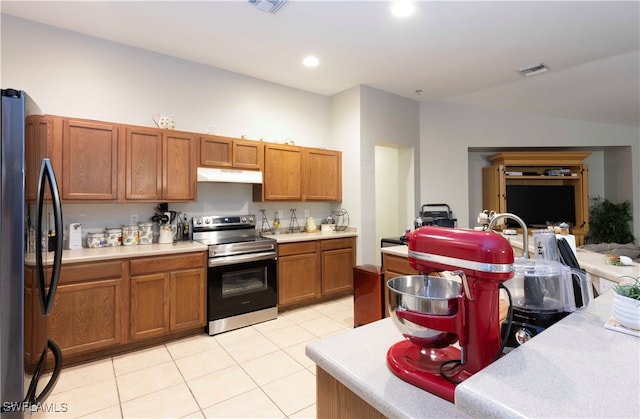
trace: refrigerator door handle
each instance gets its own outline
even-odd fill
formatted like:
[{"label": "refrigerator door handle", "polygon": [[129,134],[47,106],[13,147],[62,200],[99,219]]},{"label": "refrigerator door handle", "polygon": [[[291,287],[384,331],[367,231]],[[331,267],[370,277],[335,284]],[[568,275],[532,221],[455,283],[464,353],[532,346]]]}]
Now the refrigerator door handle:
[{"label": "refrigerator door handle", "polygon": [[[36,262],[38,282],[41,307],[43,315],[48,315],[51,311],[57,287],[61,265],[63,238],[62,212],[59,192],[53,168],[49,159],[45,158],[42,162],[39,178],[38,187],[37,203],[36,236],[36,247],[40,249],[36,254]],[[54,215],[54,225],[56,237],[52,270],[48,292],[46,292],[45,273],[44,265],[42,259],[42,216],[44,205],[45,183],[47,179],[52,202]]]},{"label": "refrigerator door handle", "polygon": [[[38,406],[44,402],[56,384],[62,368],[62,356],[61,351],[57,344],[51,340],[47,340],[47,344],[44,348],[36,368],[30,382],[25,398],[23,402],[32,405]],[[48,349],[50,349],[54,356],[54,368],[48,382],[39,394],[36,394],[37,388],[46,363]]]}]

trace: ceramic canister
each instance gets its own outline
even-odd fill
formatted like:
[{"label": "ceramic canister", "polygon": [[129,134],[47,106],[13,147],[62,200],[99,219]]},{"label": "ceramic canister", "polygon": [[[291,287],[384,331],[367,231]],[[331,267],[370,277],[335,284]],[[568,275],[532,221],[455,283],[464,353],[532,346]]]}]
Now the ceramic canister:
[{"label": "ceramic canister", "polygon": [[143,245],[146,244],[152,244],[154,238],[153,223],[149,222],[138,222],[139,232],[139,244]]},{"label": "ceramic canister", "polygon": [[106,237],[104,232],[92,232],[87,234],[87,246],[90,248],[106,247]]},{"label": "ceramic canister", "polygon": [[139,241],[139,230],[137,225],[124,225],[123,227],[122,244],[125,246],[138,245]]},{"label": "ceramic canister", "polygon": [[106,246],[109,247],[114,246],[118,246],[122,245],[122,228],[105,228],[106,242]]}]

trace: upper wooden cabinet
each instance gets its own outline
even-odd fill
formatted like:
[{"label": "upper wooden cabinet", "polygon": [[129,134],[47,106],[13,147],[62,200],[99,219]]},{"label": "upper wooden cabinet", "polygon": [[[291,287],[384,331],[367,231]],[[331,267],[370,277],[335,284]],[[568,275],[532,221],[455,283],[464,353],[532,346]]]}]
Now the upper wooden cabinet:
[{"label": "upper wooden cabinet", "polygon": [[265,147],[264,156],[264,173],[262,185],[253,185],[253,201],[342,201],[342,179],[341,172],[342,154],[338,151],[274,144],[267,143]]},{"label": "upper wooden cabinet", "polygon": [[204,167],[233,168],[247,170],[261,170],[264,159],[264,143],[256,141],[238,139],[227,137],[208,135],[204,135],[200,137],[200,151],[199,166]]},{"label": "upper wooden cabinet", "polygon": [[[109,200],[114,201],[118,199],[118,178],[120,142],[118,125],[104,122],[70,118],[50,117],[51,130],[47,129],[47,142],[51,142],[53,148],[61,147],[61,160],[58,168],[54,163],[54,168],[57,172],[61,198],[68,201],[85,200],[100,201]],[[43,135],[44,125],[40,122],[37,129]],[[41,150],[36,153],[39,165],[39,159],[43,154]],[[51,149],[51,154],[55,155],[55,150]]]},{"label": "upper wooden cabinet", "polygon": [[265,144],[264,157],[263,185],[254,185],[254,201],[268,200],[279,201],[301,201],[303,198],[303,153],[301,147],[277,144]]},{"label": "upper wooden cabinet", "polygon": [[[483,168],[483,209],[494,210],[499,213],[512,212],[521,217],[525,223],[531,222],[508,206],[507,192],[509,185],[536,186],[570,186],[573,191],[573,201],[575,216],[575,223],[572,227],[572,232],[576,237],[576,245],[584,245],[584,237],[589,228],[588,179],[588,167],[583,161],[591,154],[587,152],[505,152],[488,157],[492,165]],[[565,168],[569,172],[564,176],[549,175],[547,170]],[[550,201],[549,205],[559,204]]]},{"label": "upper wooden cabinet", "polygon": [[318,149],[304,148],[304,165],[305,169],[304,184],[304,199],[318,201],[342,201],[342,182],[341,171],[342,153],[338,151]]},{"label": "upper wooden cabinet", "polygon": [[126,200],[169,201],[187,201],[196,199],[196,166],[197,146],[193,134],[176,131],[130,126],[126,126],[126,171],[125,176],[126,192],[125,196]]}]

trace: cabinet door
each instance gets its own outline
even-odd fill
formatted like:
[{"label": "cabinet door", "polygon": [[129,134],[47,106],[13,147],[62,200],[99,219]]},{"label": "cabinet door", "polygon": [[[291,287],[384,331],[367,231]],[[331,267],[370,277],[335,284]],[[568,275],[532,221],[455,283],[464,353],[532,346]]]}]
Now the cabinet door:
[{"label": "cabinet door", "polygon": [[492,210],[496,211],[496,213],[502,213],[506,212],[506,185],[504,173],[506,169],[501,165],[485,167],[482,170],[482,189],[483,209]]},{"label": "cabinet door", "polygon": [[[47,336],[58,344],[62,351],[63,357],[90,353],[97,350],[117,346],[125,341],[123,330],[123,307],[125,306],[122,261],[115,261],[84,264],[75,264],[63,266],[60,275],[60,280],[51,314],[47,319]],[[40,309],[39,304],[34,300],[33,311],[37,318]]]},{"label": "cabinet door", "polygon": [[126,199],[137,200],[160,200],[162,196],[162,130],[138,127],[126,127]]},{"label": "cabinet door", "polygon": [[189,270],[179,271],[171,274],[170,303],[170,330],[188,329],[205,325],[206,296],[205,289],[205,270],[201,269],[193,269]]},{"label": "cabinet door", "polygon": [[333,294],[347,293],[353,290],[353,277],[354,255],[353,248],[338,249],[323,251],[321,256],[322,262],[322,295],[325,296]]},{"label": "cabinet door", "polygon": [[191,134],[182,132],[170,131],[165,131],[163,145],[163,163],[162,167],[163,185],[163,199],[170,200],[174,200],[187,201],[196,199],[196,170],[197,166],[196,157],[197,146],[195,137]]},{"label": "cabinet door", "polygon": [[131,291],[130,324],[130,338],[134,340],[139,340],[161,335],[169,331],[170,317],[170,278],[169,274],[159,273],[148,275],[132,276],[130,280]]},{"label": "cabinet door", "polygon": [[302,196],[303,173],[302,170],[302,152],[299,147],[269,144],[265,146],[265,161],[263,185],[264,191],[264,200],[271,200],[302,201]]},{"label": "cabinet door", "polygon": [[232,160],[233,146],[233,139],[231,138],[216,136],[208,136],[200,136],[200,153],[199,164],[203,167],[231,167],[233,164]]},{"label": "cabinet door", "polygon": [[256,141],[240,140],[233,140],[233,167],[235,168],[247,170],[261,170],[263,165],[264,155],[264,144]]},{"label": "cabinet door", "polygon": [[337,151],[312,149],[304,149],[305,163],[305,200],[328,201],[342,201],[342,194],[341,164],[342,158],[341,152]]},{"label": "cabinet door", "polygon": [[63,119],[62,151],[62,199],[75,200],[116,200],[118,196],[118,152],[119,148],[118,129],[117,125],[113,124],[91,121],[68,119]]},{"label": "cabinet door", "polygon": [[[31,115],[26,118],[25,131],[25,199],[30,202],[36,201],[37,197],[38,178],[42,159],[46,157],[52,158],[52,153],[50,149],[53,143],[49,139],[52,129],[50,120],[44,116],[36,115]],[[45,196],[49,196],[48,189]],[[58,168],[54,167],[54,170]]]},{"label": "cabinet door", "polygon": [[283,256],[278,258],[278,303],[281,308],[298,303],[308,301],[312,301],[320,297],[321,293],[317,253],[302,254],[289,256]]}]

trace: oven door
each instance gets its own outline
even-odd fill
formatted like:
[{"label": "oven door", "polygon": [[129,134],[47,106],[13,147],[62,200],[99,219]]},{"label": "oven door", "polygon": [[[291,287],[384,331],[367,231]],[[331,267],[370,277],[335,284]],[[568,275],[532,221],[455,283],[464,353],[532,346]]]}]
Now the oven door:
[{"label": "oven door", "polygon": [[221,260],[214,258],[209,259],[208,278],[208,322],[248,313],[268,308],[277,307],[277,259],[274,253],[263,254],[245,255],[241,257],[220,258]]}]

